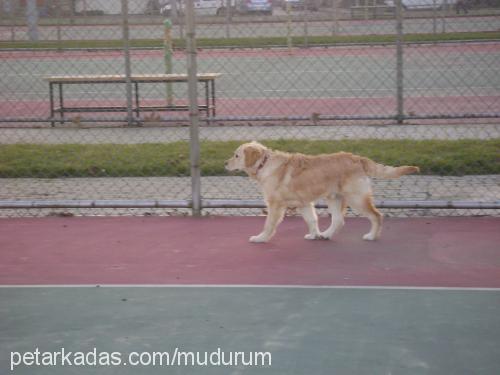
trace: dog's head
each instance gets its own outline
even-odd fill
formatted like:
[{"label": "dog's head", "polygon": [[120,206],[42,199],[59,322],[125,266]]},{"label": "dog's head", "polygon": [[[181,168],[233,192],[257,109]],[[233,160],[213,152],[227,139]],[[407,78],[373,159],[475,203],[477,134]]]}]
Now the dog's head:
[{"label": "dog's head", "polygon": [[246,172],[251,175],[256,173],[259,165],[265,157],[268,149],[260,143],[254,141],[254,142],[242,144],[236,150],[232,158],[231,158],[225,162],[225,166],[226,170],[230,171],[241,170]]}]

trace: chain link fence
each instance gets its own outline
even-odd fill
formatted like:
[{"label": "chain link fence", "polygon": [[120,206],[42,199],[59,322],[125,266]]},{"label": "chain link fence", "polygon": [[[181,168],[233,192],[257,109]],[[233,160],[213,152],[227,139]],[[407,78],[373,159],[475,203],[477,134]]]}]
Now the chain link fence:
[{"label": "chain link fence", "polygon": [[[227,174],[222,164],[242,141],[257,140],[280,150],[309,153],[351,151],[391,165],[412,164],[421,166],[422,174],[389,181],[374,181],[375,198],[387,215],[498,215],[500,204],[500,119],[500,3],[496,0],[324,0],[194,0],[195,36],[189,24],[187,3],[171,0],[0,0],[0,216],[189,214],[200,197],[203,214],[262,214],[262,198],[257,186],[245,176]],[[198,111],[189,111],[189,77],[196,73],[200,79],[196,86]],[[196,55],[189,54],[189,41],[196,40]],[[200,163],[189,158],[193,151],[200,154]]]}]

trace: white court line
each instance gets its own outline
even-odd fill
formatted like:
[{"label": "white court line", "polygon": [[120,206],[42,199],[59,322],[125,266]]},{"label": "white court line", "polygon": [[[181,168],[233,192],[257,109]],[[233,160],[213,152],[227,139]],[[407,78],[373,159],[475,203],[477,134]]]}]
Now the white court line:
[{"label": "white court line", "polygon": [[17,285],[0,285],[0,289],[45,288],[184,288],[188,289],[197,288],[243,288],[248,289],[252,288],[263,289],[330,289],[363,290],[402,290],[457,291],[490,291],[499,292],[500,288],[478,287],[447,287],[403,286],[345,286],[341,285],[337,286],[321,285],[278,285],[240,284],[232,284],[228,285],[218,284],[131,284],[70,284],[66,285],[60,284],[21,284]]}]

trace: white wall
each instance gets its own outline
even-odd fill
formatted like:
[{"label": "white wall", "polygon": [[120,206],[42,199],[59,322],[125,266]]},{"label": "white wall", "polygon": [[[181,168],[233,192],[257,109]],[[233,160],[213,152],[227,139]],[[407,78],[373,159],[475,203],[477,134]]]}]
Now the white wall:
[{"label": "white wall", "polygon": [[[121,14],[121,0],[76,0],[76,12],[84,12],[85,8],[87,11],[96,10],[100,10],[107,14]],[[138,14],[143,13],[145,9],[147,4],[147,0],[129,0],[129,14]]]}]

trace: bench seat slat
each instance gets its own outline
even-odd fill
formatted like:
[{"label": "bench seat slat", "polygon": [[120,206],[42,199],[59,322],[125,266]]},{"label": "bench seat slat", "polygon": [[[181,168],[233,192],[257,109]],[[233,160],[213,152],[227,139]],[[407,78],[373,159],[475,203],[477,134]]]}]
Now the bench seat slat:
[{"label": "bench seat slat", "polygon": [[[127,81],[125,75],[65,75],[63,76],[50,76],[44,77],[44,80],[54,83],[101,83],[110,82],[123,83]],[[132,82],[150,82],[187,81],[189,75],[185,74],[135,74],[131,76]],[[198,80],[213,80],[221,75],[220,73],[201,73],[197,75]]]}]

